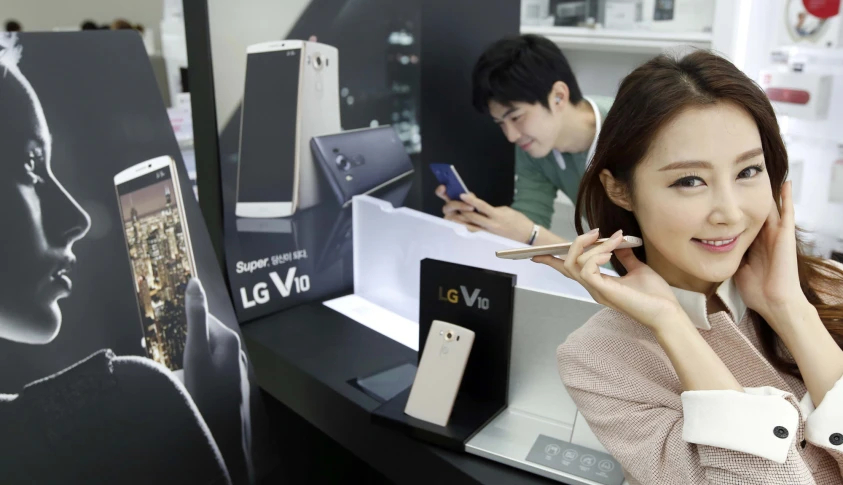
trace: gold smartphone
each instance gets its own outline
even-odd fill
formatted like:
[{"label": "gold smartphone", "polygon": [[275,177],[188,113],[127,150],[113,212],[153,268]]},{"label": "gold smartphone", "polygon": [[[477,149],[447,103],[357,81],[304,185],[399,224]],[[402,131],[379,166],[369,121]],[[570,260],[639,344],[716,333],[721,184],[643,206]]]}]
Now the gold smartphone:
[{"label": "gold smartphone", "polygon": [[[526,259],[544,255],[564,256],[560,259],[564,259],[570,249],[572,243],[564,243],[560,244],[555,244],[514,249],[495,251],[498,258],[515,260]],[[641,246],[643,242],[640,238],[632,236],[624,236],[622,241],[616,249],[633,248]],[[583,253],[609,240],[610,238],[597,239],[595,243],[583,249]]]},{"label": "gold smartphone", "polygon": [[461,383],[475,336],[474,331],[452,324],[438,320],[433,322],[424,347],[418,368],[405,409],[406,414],[415,418],[441,426],[447,426]]}]

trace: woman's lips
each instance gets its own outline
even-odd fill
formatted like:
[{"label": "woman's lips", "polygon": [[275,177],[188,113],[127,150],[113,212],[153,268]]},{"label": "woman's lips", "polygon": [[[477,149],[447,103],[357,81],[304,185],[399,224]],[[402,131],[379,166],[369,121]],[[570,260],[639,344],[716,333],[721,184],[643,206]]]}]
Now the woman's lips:
[{"label": "woman's lips", "polygon": [[692,239],[692,241],[700,247],[707,251],[717,253],[723,253],[728,252],[735,248],[739,239],[740,235],[739,235],[729,239],[718,239],[714,240],[698,239]]},{"label": "woman's lips", "polygon": [[49,293],[52,298],[57,298],[67,296],[71,293],[73,285],[70,275],[74,262],[74,258],[70,257],[59,261],[56,265],[54,271],[50,274],[48,286],[50,289]]}]

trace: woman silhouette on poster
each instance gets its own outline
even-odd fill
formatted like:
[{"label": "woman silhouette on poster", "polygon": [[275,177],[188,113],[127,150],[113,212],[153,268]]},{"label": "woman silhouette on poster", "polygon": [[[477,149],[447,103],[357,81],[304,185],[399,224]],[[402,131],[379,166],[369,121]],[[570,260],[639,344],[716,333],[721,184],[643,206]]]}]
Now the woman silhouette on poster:
[{"label": "woman silhouette on poster", "polygon": [[[188,334],[184,357],[184,384],[166,368],[144,357],[116,356],[106,348],[65,369],[15,390],[1,389],[15,394],[0,394],[0,483],[177,483],[224,484],[251,481],[250,448],[249,386],[246,363],[238,335],[209,315],[203,287],[195,278],[186,287]],[[50,344],[62,328],[62,314],[58,301],[72,294],[73,245],[85,236],[90,227],[90,218],[52,173],[51,133],[37,94],[18,66],[21,53],[15,34],[1,34],[0,39],[0,277],[0,339],[26,345]]]}]

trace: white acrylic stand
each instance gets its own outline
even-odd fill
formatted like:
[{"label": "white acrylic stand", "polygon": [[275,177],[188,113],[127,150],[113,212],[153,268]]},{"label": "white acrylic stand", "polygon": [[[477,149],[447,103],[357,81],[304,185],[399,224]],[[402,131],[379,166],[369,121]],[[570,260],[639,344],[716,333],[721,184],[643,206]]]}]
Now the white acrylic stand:
[{"label": "white acrylic stand", "polygon": [[[576,406],[565,390],[556,370],[555,348],[600,308],[581,285],[546,266],[526,260],[506,260],[495,257],[496,250],[524,247],[524,244],[482,232],[472,233],[459,224],[406,208],[394,208],[388,202],[368,196],[358,196],[353,199],[354,294],[324,302],[330,307],[368,327],[415,350],[419,350],[418,330],[420,261],[429,258],[518,275],[513,320],[513,335],[508,408],[474,437],[465,447],[468,452],[551,478],[581,484],[594,483],[530,463],[524,459],[539,434],[606,452],[577,411]],[[606,274],[617,274],[603,269]]]},{"label": "white acrylic stand", "polygon": [[418,326],[420,261],[429,258],[517,275],[517,286],[593,301],[585,289],[578,283],[565,277],[549,267],[526,260],[508,260],[497,258],[494,253],[499,250],[525,247],[525,244],[483,232],[472,233],[462,225],[407,208],[395,208],[388,202],[369,196],[358,196],[353,199],[354,294],[327,302],[326,305],[413,349],[418,350]]}]

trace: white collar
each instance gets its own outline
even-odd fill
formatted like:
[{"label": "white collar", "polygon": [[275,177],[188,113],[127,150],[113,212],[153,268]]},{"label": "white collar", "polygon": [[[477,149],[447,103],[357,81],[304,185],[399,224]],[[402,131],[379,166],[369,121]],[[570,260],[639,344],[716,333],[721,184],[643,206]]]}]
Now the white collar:
[{"label": "white collar", "polygon": [[[678,301],[690,318],[693,324],[699,329],[706,330],[710,330],[711,328],[708,318],[707,299],[704,294],[671,287]],[[717,288],[716,293],[720,298],[735,320],[735,323],[739,323],[743,318],[746,312],[747,308],[740,295],[734,280],[731,278],[725,281]]]},{"label": "white collar", "polygon": [[601,130],[602,124],[602,118],[598,107],[594,101],[587,97],[583,97],[588,101],[592,107],[595,117],[595,135],[591,145],[588,152],[586,162],[586,167],[589,166],[595,153],[598,139]]},{"label": "white collar", "polygon": [[[598,107],[594,101],[588,97],[584,97],[592,107],[595,117],[595,135],[592,141],[592,143],[587,153],[586,163],[585,166],[588,167],[593,159],[599,135],[602,125],[602,118]],[[566,170],[566,162],[565,162],[561,152],[554,148],[553,153],[555,159],[562,170]]]}]

